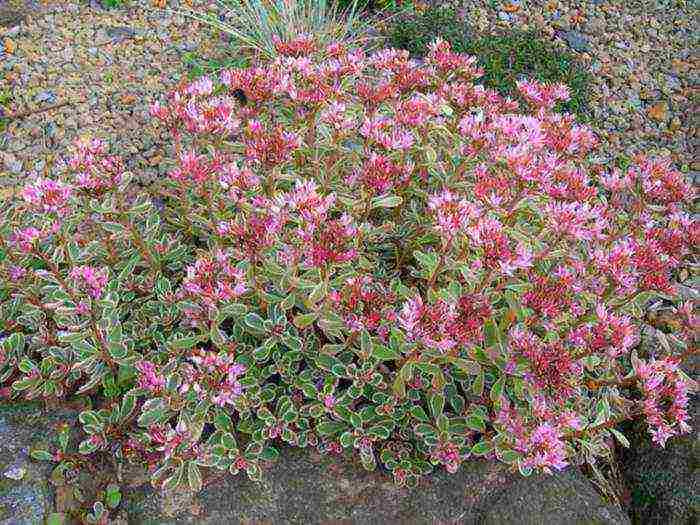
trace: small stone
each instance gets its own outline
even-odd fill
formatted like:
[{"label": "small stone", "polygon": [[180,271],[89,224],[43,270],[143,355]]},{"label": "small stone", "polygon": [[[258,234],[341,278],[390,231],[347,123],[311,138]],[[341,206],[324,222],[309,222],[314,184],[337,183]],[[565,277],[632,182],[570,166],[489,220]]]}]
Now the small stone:
[{"label": "small stone", "polygon": [[125,26],[111,26],[106,29],[106,35],[115,42],[120,42],[125,40],[130,39],[135,37],[137,33],[133,28]]},{"label": "small stone", "polygon": [[4,36],[9,38],[13,38],[19,35],[20,31],[21,30],[19,25],[17,25],[12,27],[4,32]]},{"label": "small stone", "polygon": [[684,299],[689,301],[696,302],[700,301],[700,291],[694,288],[685,285],[677,284],[676,287],[680,296]]},{"label": "small stone", "polygon": [[193,42],[185,42],[179,45],[180,50],[184,51],[185,52],[189,52],[193,51],[197,49],[197,44]]},{"label": "small stone", "polygon": [[48,91],[42,91],[36,95],[35,100],[36,102],[40,102],[54,103],[56,100],[56,94],[51,91],[46,90]]},{"label": "small stone", "polygon": [[3,474],[4,477],[17,481],[22,480],[26,474],[26,469],[21,467],[11,467],[10,469],[6,470]]},{"label": "small stone", "polygon": [[17,45],[11,38],[7,37],[4,40],[4,49],[5,53],[9,54],[13,54],[16,49]]},{"label": "small stone", "polygon": [[666,120],[668,112],[668,103],[664,102],[658,102],[649,108],[647,112],[650,118],[659,122]]},{"label": "small stone", "polygon": [[581,52],[586,52],[590,51],[590,44],[588,38],[582,33],[578,31],[573,30],[565,32],[563,36],[566,41],[571,48],[576,51]]},{"label": "small stone", "polygon": [[7,170],[14,174],[20,174],[22,171],[22,163],[18,160],[16,156],[9,152],[2,153],[3,164]]}]

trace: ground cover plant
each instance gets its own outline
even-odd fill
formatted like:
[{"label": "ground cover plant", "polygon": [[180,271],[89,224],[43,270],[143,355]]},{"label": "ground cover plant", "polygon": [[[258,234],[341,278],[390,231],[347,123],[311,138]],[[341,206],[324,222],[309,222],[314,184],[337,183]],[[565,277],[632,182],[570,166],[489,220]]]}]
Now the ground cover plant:
[{"label": "ground cover plant", "polygon": [[565,83],[569,89],[569,99],[560,102],[560,110],[576,114],[581,119],[587,118],[590,75],[575,59],[573,54],[557,47],[553,43],[532,31],[516,31],[495,35],[471,35],[467,22],[451,5],[441,5],[420,11],[409,10],[388,20],[387,40],[388,46],[409,50],[412,56],[419,57],[423,55],[429,43],[438,38],[448,41],[455,51],[476,56],[479,64],[484,70],[483,84],[496,90],[504,96],[514,96],[517,92],[517,82],[526,78],[549,83]]},{"label": "ground cover plant", "polygon": [[[37,176],[2,214],[0,394],[5,398],[64,399],[80,396],[92,406],[80,413],[82,456],[102,454],[148,466],[155,487],[200,489],[207,468],[261,477],[264,463],[275,458],[279,442],[332,454],[353,451],[367,469],[385,467],[399,484],[413,484],[437,465],[453,472],[473,457],[497,459],[527,475],[595,460],[626,439],[616,426],[625,419],[642,418],[656,445],[688,430],[688,392],[696,387],[681,369],[682,360],[696,352],[697,319],[693,304],[678,301],[673,278],[699,241],[698,222],[685,211],[694,191],[668,161],[640,156],[624,171],[588,161],[597,141],[591,130],[552,108],[570,96],[565,85],[520,81],[518,102],[477,84],[482,73],[473,57],[454,53],[445,41],[433,44],[423,63],[412,62],[405,51],[387,50],[371,55],[336,43],[325,48],[306,36],[274,44],[279,57],[265,65],[223,71],[218,79],[204,77],[182,87],[151,109],[154,120],[171,132],[176,154],[167,184],[151,199],[130,187],[131,174],[99,139],[79,141],[59,180]],[[676,320],[652,352],[636,349],[647,301],[659,297],[675,305]],[[59,448],[33,451],[35,457],[62,461],[67,440]]]}]

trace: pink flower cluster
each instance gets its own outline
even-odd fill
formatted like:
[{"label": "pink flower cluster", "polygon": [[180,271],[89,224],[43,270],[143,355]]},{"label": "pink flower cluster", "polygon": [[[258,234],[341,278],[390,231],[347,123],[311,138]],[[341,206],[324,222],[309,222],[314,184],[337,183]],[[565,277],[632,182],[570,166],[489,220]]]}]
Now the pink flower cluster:
[{"label": "pink flower cluster", "polygon": [[328,298],[334,309],[344,320],[346,325],[350,331],[355,332],[363,330],[383,336],[388,332],[388,326],[396,320],[396,314],[393,308],[397,296],[379,282],[367,275],[347,279],[341,290],[334,290],[330,292]]},{"label": "pink flower cluster", "polygon": [[641,362],[637,365],[636,374],[640,381],[640,388],[644,397],[642,407],[653,441],[663,447],[669,438],[676,435],[690,432],[689,415],[687,411],[688,397],[688,382],[681,374],[679,367],[680,361],[672,357],[666,357],[661,359],[654,359],[649,362]]},{"label": "pink flower cluster", "polygon": [[521,455],[520,466],[524,469],[537,469],[549,473],[553,470],[561,470],[568,467],[566,443],[564,437],[566,432],[572,429],[578,429],[582,427],[580,420],[567,411],[556,416],[546,407],[547,403],[540,398],[535,398],[535,411],[538,418],[527,423],[510,403],[503,403],[496,416],[495,423],[503,428],[510,435],[512,448]]},{"label": "pink flower cluster", "polygon": [[441,299],[432,304],[424,304],[422,297],[418,295],[408,300],[404,305],[399,317],[400,326],[404,329],[409,339],[419,342],[429,349],[435,349],[443,353],[455,347],[463,348],[478,344],[483,341],[483,326],[485,322],[492,315],[492,309],[487,299],[479,294],[466,294],[453,303]]},{"label": "pink flower cluster", "polygon": [[96,300],[101,298],[108,281],[108,270],[105,268],[100,269],[90,266],[77,266],[72,269],[70,273],[71,278],[79,289],[83,290],[91,297]]},{"label": "pink flower cluster", "polygon": [[76,148],[75,155],[68,160],[68,167],[74,174],[76,188],[96,193],[100,193],[113,188],[122,181],[124,170],[123,162],[120,157],[107,154],[107,145],[104,141],[97,139],[78,139],[75,144]]},{"label": "pink flower cluster", "polygon": [[236,267],[227,253],[220,250],[211,255],[202,256],[194,264],[187,267],[182,286],[182,295],[193,299],[208,308],[233,300],[246,292],[247,288],[244,271]]},{"label": "pink flower cluster", "polygon": [[156,395],[161,393],[165,386],[165,379],[163,375],[158,373],[158,367],[152,362],[144,360],[137,363],[135,367],[139,373],[137,380],[138,386]]},{"label": "pink flower cluster", "polygon": [[524,377],[533,390],[548,398],[561,402],[565,401],[573,395],[583,370],[582,365],[570,354],[571,350],[559,342],[548,343],[541,340],[534,334],[521,328],[513,328],[509,334],[510,344],[515,356],[523,358],[527,366],[527,370]]},{"label": "pink flower cluster", "polygon": [[246,366],[236,362],[231,354],[218,354],[212,351],[196,350],[190,358],[192,365],[186,363],[184,373],[184,379],[179,389],[180,394],[194,393],[199,400],[208,397],[211,402],[220,407],[234,404],[236,399],[243,393],[243,387],[239,380],[246,370]]},{"label": "pink flower cluster", "polygon": [[22,192],[23,199],[28,203],[38,212],[43,214],[50,213],[54,213],[60,216],[65,214],[68,210],[68,205],[72,192],[72,187],[50,179],[39,178],[32,184],[25,186]]}]

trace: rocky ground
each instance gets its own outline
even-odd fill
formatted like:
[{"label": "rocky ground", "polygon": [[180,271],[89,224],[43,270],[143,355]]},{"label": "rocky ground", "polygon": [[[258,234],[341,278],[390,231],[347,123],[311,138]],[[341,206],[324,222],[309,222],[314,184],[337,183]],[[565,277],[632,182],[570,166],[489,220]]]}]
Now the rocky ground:
[{"label": "rocky ground", "polygon": [[[186,1],[131,0],[122,9],[103,10],[101,0],[0,0],[0,117],[5,117],[0,129],[0,200],[30,175],[65,155],[76,137],[92,133],[110,141],[148,181],[164,171],[167,140],[149,125],[148,105],[183,78],[187,53],[210,56],[220,53],[221,41],[212,37],[207,29],[177,13],[158,6],[184,6]],[[415,491],[399,491],[380,476],[368,474],[342,462],[328,463],[304,453],[288,451],[268,475],[263,489],[239,477],[213,482],[197,500],[164,499],[135,483],[121,507],[121,523],[351,523],[527,523],[629,523],[629,518],[614,505],[606,503],[591,483],[575,469],[557,477],[522,480],[505,473],[500,466],[474,463],[454,477],[437,476]],[[574,51],[593,73],[593,125],[604,142],[603,154],[612,160],[639,151],[667,153],[697,181],[700,164],[696,157],[698,82],[698,1],[676,0],[464,0],[464,17],[477,32],[505,31],[510,28],[535,29]],[[0,525],[37,524],[58,505],[55,488],[48,481],[50,466],[29,460],[28,448],[54,427],[62,415],[30,405],[0,407]],[[626,502],[639,522],[690,524],[698,515],[698,436],[692,436],[662,451],[641,449],[625,458],[623,473],[627,489]],[[211,1],[191,0],[193,7],[206,7]]]},{"label": "rocky ground", "polygon": [[699,114],[698,109],[700,78],[698,47],[700,3],[692,0],[462,0],[466,17],[479,32],[501,32],[513,28],[535,30],[577,53],[579,59],[593,74],[591,90],[592,125],[604,143],[603,152],[610,159],[623,155],[628,157],[638,152],[670,154],[681,169],[700,172],[700,161],[697,157]]},{"label": "rocky ground", "polygon": [[[211,37],[210,31],[172,9],[192,7],[202,9],[213,6],[214,0],[128,0],[121,9],[102,9],[102,0],[0,0],[0,105],[5,116],[34,112],[23,118],[11,119],[0,133],[0,184],[6,194],[32,171],[41,171],[49,161],[64,154],[77,135],[94,134],[113,142],[147,181],[157,175],[165,155],[162,137],[148,125],[148,105],[181,79],[186,54],[213,56],[220,52],[221,40]],[[694,0],[463,0],[463,13],[472,30],[479,33],[505,31],[511,28],[534,29],[576,52],[593,74],[592,99],[592,122],[603,142],[602,155],[611,159],[641,151],[671,154],[678,166],[700,181],[700,160],[695,157],[698,140],[698,3]]]}]

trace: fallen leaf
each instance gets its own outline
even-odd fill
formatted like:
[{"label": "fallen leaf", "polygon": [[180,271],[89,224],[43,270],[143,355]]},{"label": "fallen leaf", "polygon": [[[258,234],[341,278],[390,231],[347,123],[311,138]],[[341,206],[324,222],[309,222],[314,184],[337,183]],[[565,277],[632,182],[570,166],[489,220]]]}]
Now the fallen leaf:
[{"label": "fallen leaf", "polygon": [[122,103],[126,105],[130,105],[136,102],[137,98],[135,95],[129,94],[123,94],[121,98]]},{"label": "fallen leaf", "polygon": [[161,8],[165,8],[166,6],[166,0],[153,0],[153,5],[156,7]]},{"label": "fallen leaf", "polygon": [[510,13],[513,13],[519,10],[519,6],[511,3],[504,6],[504,10]]},{"label": "fallen leaf", "polygon": [[662,121],[666,119],[668,111],[668,104],[665,102],[658,102],[649,108],[647,114],[648,112],[649,117],[657,121]]},{"label": "fallen leaf", "polygon": [[5,38],[4,41],[4,48],[6,53],[9,54],[13,54],[16,49],[16,44],[13,40],[9,38]]}]

